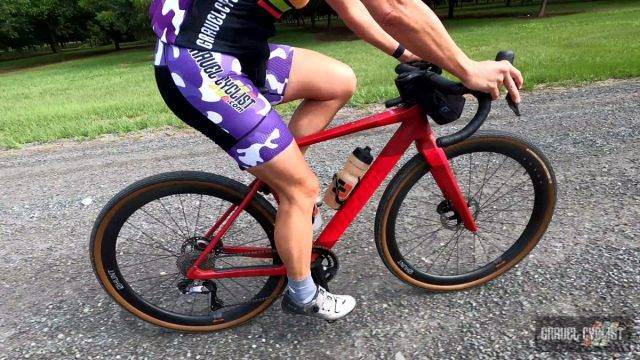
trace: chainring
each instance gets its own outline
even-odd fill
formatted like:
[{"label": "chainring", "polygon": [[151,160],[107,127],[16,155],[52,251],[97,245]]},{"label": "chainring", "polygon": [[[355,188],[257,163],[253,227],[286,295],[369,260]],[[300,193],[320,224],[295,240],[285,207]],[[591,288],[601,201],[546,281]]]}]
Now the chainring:
[{"label": "chainring", "polygon": [[315,265],[321,264],[321,268],[323,272],[325,281],[328,282],[332,280],[337,274],[339,270],[339,261],[337,255],[333,252],[327,248],[318,246],[314,246],[311,252],[319,254],[319,255],[314,264]]}]

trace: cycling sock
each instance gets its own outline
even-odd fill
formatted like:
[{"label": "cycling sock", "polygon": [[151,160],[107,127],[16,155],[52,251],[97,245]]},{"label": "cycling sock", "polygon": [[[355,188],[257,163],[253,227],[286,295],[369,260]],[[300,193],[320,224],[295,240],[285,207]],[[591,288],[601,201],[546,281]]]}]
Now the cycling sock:
[{"label": "cycling sock", "polygon": [[289,294],[294,301],[300,304],[305,304],[311,301],[314,297],[316,293],[317,288],[310,274],[307,278],[300,280],[294,280],[288,277],[288,290]]}]

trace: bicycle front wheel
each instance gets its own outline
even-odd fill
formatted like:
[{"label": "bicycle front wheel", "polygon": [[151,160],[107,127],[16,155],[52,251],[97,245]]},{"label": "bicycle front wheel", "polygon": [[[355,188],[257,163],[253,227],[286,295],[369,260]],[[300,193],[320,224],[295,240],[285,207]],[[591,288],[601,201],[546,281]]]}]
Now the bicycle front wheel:
[{"label": "bicycle front wheel", "polygon": [[[90,243],[91,260],[96,276],[105,290],[119,305],[145,321],[171,329],[191,332],[216,331],[241,324],[258,315],[272,304],[282,292],[286,281],[285,276],[229,278],[201,281],[187,279],[186,273],[208,244],[207,231],[228,208],[241,202],[249,191],[246,186],[228,178],[211,174],[195,172],[175,172],[153,176],[133,184],[114,197],[105,207],[96,221]],[[227,254],[213,251],[200,267],[204,269],[224,270],[257,266],[281,265],[281,261],[277,255],[273,238],[276,210],[262,196],[256,195],[220,241],[226,246],[250,246],[272,251],[273,257],[257,258],[240,254]]]},{"label": "bicycle front wheel", "polygon": [[436,291],[450,291],[466,289],[483,284],[506,272],[524,258],[537,244],[545,232],[552,218],[556,201],[556,183],[552,168],[540,150],[530,143],[516,136],[500,132],[480,132],[465,141],[446,148],[445,152],[455,173],[479,229],[477,233],[472,233],[466,229],[429,174],[429,166],[420,154],[415,156],[394,176],[381,199],[376,216],[375,239],[378,252],[388,269],[401,280],[415,286]]}]

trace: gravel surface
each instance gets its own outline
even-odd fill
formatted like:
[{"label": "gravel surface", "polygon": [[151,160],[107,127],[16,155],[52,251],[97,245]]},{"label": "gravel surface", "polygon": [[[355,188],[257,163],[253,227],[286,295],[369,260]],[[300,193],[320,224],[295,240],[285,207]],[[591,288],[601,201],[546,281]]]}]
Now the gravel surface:
[{"label": "gravel surface", "polygon": [[[149,325],[121,310],[100,288],[91,270],[87,248],[91,227],[101,207],[119,190],[141,177],[172,170],[201,170],[223,174],[246,182],[250,179],[205,138],[190,131],[155,131],[118,138],[110,137],[83,143],[68,142],[0,152],[0,327],[0,358],[214,358],[372,358],[399,359],[450,357],[464,358],[609,357],[613,355],[629,358],[640,357],[638,341],[640,296],[640,159],[640,79],[602,83],[575,89],[551,89],[525,94],[521,119],[513,116],[501,101],[484,127],[511,131],[529,138],[545,152],[554,166],[559,186],[558,204],[552,225],[539,245],[518,267],[485,286],[458,293],[427,293],[403,284],[388,272],[379,259],[373,241],[373,218],[380,190],[335,248],[343,265],[331,289],[355,295],[360,305],[347,319],[332,324],[280,314],[279,303],[260,317],[238,328],[214,334],[181,334]],[[634,353],[557,354],[540,352],[533,343],[535,318],[546,315],[595,316],[627,314],[636,319]],[[337,142],[322,144],[309,151],[313,166],[325,183],[356,145],[372,145],[378,152],[392,129],[369,131]],[[380,108],[360,110],[346,109],[340,118],[349,119]],[[436,128],[441,133],[451,129]]]}]

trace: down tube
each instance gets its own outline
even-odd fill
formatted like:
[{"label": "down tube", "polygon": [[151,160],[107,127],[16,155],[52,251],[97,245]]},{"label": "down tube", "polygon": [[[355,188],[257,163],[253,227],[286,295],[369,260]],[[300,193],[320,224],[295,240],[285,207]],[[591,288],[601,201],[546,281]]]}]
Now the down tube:
[{"label": "down tube", "polygon": [[332,248],[346,230],[386,177],[396,164],[407,149],[418,136],[427,132],[428,128],[423,119],[416,117],[415,120],[403,122],[368,170],[343,206],[338,210],[319,236],[314,245]]}]

